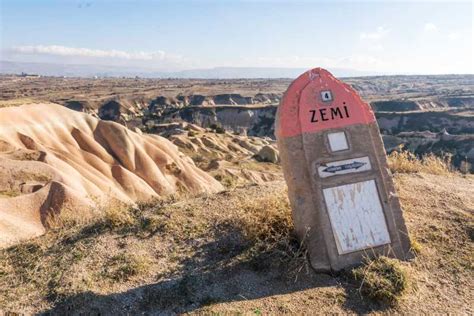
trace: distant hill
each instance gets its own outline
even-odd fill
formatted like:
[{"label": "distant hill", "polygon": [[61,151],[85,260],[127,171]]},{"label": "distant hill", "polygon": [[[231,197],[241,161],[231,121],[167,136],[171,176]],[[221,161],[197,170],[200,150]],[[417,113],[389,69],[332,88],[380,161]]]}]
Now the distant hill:
[{"label": "distant hill", "polygon": [[[175,73],[177,77],[182,78],[262,78],[295,78],[310,68],[287,68],[265,67],[215,67],[217,68],[186,70]],[[380,73],[339,68],[328,68],[335,76],[340,77],[368,76],[373,75],[380,75]]]},{"label": "distant hill", "polygon": [[[106,65],[68,64],[44,63],[22,62],[0,61],[0,74],[18,74],[23,73],[51,76],[90,77],[98,76],[103,77],[133,77],[137,76],[147,78],[182,78],[215,79],[256,78],[294,78],[309,69],[301,68],[254,67],[221,67],[202,69],[194,69],[178,71],[163,71],[141,68],[112,66]],[[328,68],[336,77],[347,77],[377,75],[382,75],[380,73],[341,68]]]}]

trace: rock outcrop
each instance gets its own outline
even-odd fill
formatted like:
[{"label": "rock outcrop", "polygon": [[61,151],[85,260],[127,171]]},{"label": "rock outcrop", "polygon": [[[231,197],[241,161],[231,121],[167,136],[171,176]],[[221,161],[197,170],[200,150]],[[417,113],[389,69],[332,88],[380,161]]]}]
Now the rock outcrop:
[{"label": "rock outcrop", "polygon": [[250,136],[268,136],[273,137],[274,129],[274,120],[277,107],[275,106],[249,107],[241,106],[216,106],[212,107],[187,107],[176,109],[163,110],[159,116],[149,116],[143,118],[143,123],[152,129],[153,127],[162,123],[182,122],[186,122],[198,125],[205,128],[215,125],[219,126],[229,131],[237,133],[244,133]]},{"label": "rock outcrop", "polygon": [[383,100],[369,102],[374,111],[379,112],[393,112],[416,111],[428,110],[437,109],[444,109],[452,107],[459,108],[474,108],[474,97],[463,97],[452,97],[430,98],[406,100],[405,99]]},{"label": "rock outcrop", "polygon": [[401,132],[422,131],[440,132],[445,129],[452,134],[470,134],[474,133],[474,116],[470,115],[464,115],[451,111],[427,111],[425,112],[399,113],[389,113],[377,112],[375,113],[381,132],[386,134],[395,135]]},{"label": "rock outcrop", "polygon": [[187,107],[203,107],[226,106],[270,105],[271,104],[275,105],[279,103],[281,99],[281,94],[271,93],[266,94],[262,93],[258,93],[254,96],[244,96],[240,94],[230,93],[226,94],[208,95],[193,94],[191,95],[179,95],[175,97],[159,96],[152,100],[149,105],[148,110],[148,114],[160,115],[166,109],[172,108],[173,109]]},{"label": "rock outcrop", "polygon": [[[166,137],[194,160],[197,165],[227,186],[241,185],[251,183],[263,183],[269,181],[281,180],[282,178],[278,165],[268,161],[278,161],[278,152],[275,147],[275,141],[267,137],[263,138],[249,136],[237,135],[227,132],[220,133],[214,129],[205,129],[190,123],[181,122],[181,123],[160,124],[155,131],[161,135]],[[270,150],[272,153],[264,154],[265,160],[256,155],[261,151],[265,152]]]},{"label": "rock outcrop", "polygon": [[256,157],[260,160],[266,162],[278,163],[279,161],[279,155],[278,150],[274,147],[267,145],[266,144],[256,155]]},{"label": "rock outcrop", "polygon": [[120,103],[114,100],[112,100],[107,102],[100,107],[98,111],[98,116],[103,120],[113,121],[117,122],[120,120],[121,114],[121,107]]}]

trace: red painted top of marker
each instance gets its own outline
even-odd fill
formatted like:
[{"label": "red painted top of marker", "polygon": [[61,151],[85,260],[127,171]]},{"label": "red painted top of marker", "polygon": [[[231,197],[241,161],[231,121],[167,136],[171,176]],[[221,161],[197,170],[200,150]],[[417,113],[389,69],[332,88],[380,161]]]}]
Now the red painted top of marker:
[{"label": "red painted top of marker", "polygon": [[348,85],[337,79],[325,69],[320,68],[316,68],[306,72],[293,81],[287,90],[284,95],[278,111],[279,112],[276,124],[276,133],[277,137],[289,137],[296,136],[306,133],[318,132],[323,130],[343,127],[358,124],[368,124],[375,121],[375,117],[369,105],[363,101],[355,90]]}]

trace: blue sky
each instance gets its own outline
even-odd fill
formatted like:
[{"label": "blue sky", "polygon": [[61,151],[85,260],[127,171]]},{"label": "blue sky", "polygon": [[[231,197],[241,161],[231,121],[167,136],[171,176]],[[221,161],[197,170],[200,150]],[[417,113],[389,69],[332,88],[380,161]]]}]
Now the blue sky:
[{"label": "blue sky", "polygon": [[347,68],[384,73],[474,73],[473,56],[473,6],[471,1],[457,2],[425,1],[421,2],[379,1],[192,1],[49,0],[1,0],[1,60],[134,66],[160,70],[172,70],[226,66],[253,67],[309,67]]}]

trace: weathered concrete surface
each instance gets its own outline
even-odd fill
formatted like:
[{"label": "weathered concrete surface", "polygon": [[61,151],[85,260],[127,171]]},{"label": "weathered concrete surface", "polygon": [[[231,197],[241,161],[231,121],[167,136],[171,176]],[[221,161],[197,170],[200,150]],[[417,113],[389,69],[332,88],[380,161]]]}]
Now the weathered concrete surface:
[{"label": "weathered concrete surface", "polygon": [[[385,153],[375,118],[369,106],[363,102],[353,89],[336,79],[325,70],[317,68],[304,74],[294,81],[285,94],[277,113],[276,132],[281,161],[288,189],[296,231],[300,239],[306,241],[313,269],[325,271],[338,270],[361,263],[362,257],[383,254],[404,259],[409,255],[410,243],[397,196],[387,166]],[[340,187],[347,184],[354,184],[358,187],[371,181],[375,182],[378,194],[370,197],[359,196],[360,192],[353,191],[348,199],[359,200],[357,207],[353,212],[340,213],[340,219],[346,222],[351,235],[346,235],[344,241],[337,237],[343,235],[332,230],[337,226],[335,221],[331,222],[330,213],[323,192],[329,188],[340,196],[335,197],[341,206],[348,198]],[[381,234],[379,225],[371,227],[369,232],[362,227],[367,224],[355,213],[376,212],[375,203],[379,203],[383,212],[373,222],[378,223],[384,217],[389,236],[389,242],[377,242],[376,234]],[[328,167],[328,163],[363,157],[350,173],[333,171],[336,175],[322,178],[318,171],[322,165]],[[346,134],[348,150],[332,151],[327,134],[342,131]],[[322,90],[332,90],[333,101],[323,103],[319,97]],[[368,159],[370,163],[370,169],[364,168],[358,170],[358,166]],[[353,244],[366,244],[368,247],[354,248]],[[361,203],[365,198],[374,198],[370,203]],[[360,229],[353,225],[352,220],[359,221]],[[340,250],[345,248],[354,250],[349,252]],[[364,237],[368,240],[356,240]],[[343,110],[332,110],[338,107]],[[363,204],[368,204],[365,210]],[[361,233],[355,233],[358,228]]]}]

